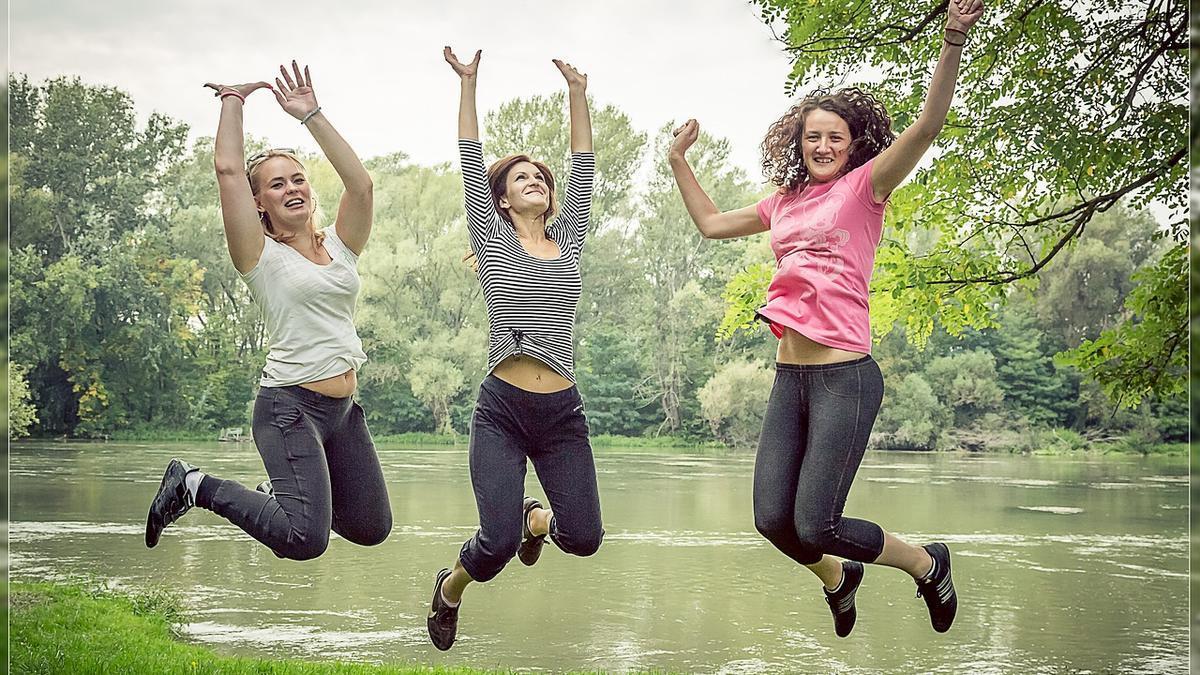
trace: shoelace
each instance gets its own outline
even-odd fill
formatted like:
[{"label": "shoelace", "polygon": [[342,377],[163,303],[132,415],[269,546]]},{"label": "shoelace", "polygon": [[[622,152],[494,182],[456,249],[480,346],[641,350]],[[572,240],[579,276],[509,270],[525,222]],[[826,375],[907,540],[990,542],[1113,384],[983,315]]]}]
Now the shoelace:
[{"label": "shoelace", "polygon": [[[848,611],[854,604],[855,591],[850,593],[838,600],[835,610],[839,614]],[[826,594],[826,601],[831,607],[834,606],[834,601],[832,597]]]},{"label": "shoelace", "polygon": [[[936,589],[938,600],[943,603],[947,602],[953,589],[951,581],[951,575],[947,572],[936,584]],[[934,580],[918,581],[916,595],[913,597],[923,597],[925,590],[934,586]]]}]

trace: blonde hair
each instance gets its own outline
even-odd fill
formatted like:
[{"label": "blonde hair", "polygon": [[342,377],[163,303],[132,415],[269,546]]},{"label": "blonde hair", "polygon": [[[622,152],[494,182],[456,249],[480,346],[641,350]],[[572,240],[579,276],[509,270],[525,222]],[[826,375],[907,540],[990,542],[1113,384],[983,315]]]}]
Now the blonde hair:
[{"label": "blonde hair", "polygon": [[[267,160],[277,157],[285,157],[294,162],[307,177],[306,169],[299,157],[292,149],[269,149],[253,156],[248,160],[246,171],[252,194],[256,196],[259,190],[255,177],[258,168],[262,166]],[[322,215],[317,194],[310,186],[310,194],[312,206],[312,211],[308,223],[310,232],[314,237],[318,246],[322,244],[325,236],[324,232],[320,231],[320,224],[322,220]],[[294,238],[296,234],[286,234],[277,232],[271,222],[268,214],[264,210],[258,215],[265,235],[280,243],[286,244]]]}]

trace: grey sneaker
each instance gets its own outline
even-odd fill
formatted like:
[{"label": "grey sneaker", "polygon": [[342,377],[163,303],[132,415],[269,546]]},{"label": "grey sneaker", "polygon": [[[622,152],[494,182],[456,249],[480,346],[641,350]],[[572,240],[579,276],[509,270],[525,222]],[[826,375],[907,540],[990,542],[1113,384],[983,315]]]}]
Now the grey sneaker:
[{"label": "grey sneaker", "polygon": [[150,506],[146,522],[145,543],[150,549],[156,546],[164,529],[183,515],[194,506],[194,501],[186,486],[185,476],[196,468],[178,459],[173,457],[168,464],[159,488]]},{"label": "grey sneaker", "polygon": [[950,553],[945,543],[934,543],[923,546],[935,562],[933,571],[928,577],[917,581],[917,596],[923,597],[928,608],[932,626],[936,632],[947,632],[955,619],[957,607],[957,595],[952,579]]},{"label": "grey sneaker", "polygon": [[455,641],[457,629],[458,613],[461,603],[453,607],[448,606],[443,600],[441,590],[443,582],[450,576],[449,568],[444,568],[437,574],[430,611],[427,617],[427,627],[430,638],[436,648],[442,651],[449,650]]},{"label": "grey sneaker", "polygon": [[529,520],[530,512],[536,508],[543,508],[542,504],[536,498],[526,497],[523,504],[522,537],[517,556],[524,565],[531,566],[535,564],[539,558],[542,550],[546,535],[533,536],[529,528]]},{"label": "grey sneaker", "polygon": [[838,637],[845,637],[849,635],[855,625],[856,617],[855,594],[862,581],[864,574],[864,567],[860,562],[846,560],[842,562],[843,574],[843,579],[838,589],[833,592],[823,588],[826,602],[828,603],[834,619],[835,631]]}]

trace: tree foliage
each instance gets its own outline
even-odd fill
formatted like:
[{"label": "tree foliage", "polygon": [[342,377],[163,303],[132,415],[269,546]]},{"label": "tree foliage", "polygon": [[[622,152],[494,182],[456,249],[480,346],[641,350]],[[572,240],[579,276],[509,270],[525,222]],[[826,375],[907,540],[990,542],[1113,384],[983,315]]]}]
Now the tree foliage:
[{"label": "tree foliage", "polygon": [[[105,435],[128,430],[208,430],[245,425],[266,349],[262,318],[227,256],[213,171],[212,138],[199,138],[190,149],[182,146],[183,128],[167,119],[139,126],[127,97],[117,90],[60,79],[34,85],[17,76],[13,86],[22,112],[14,117],[13,236],[22,238],[11,257],[11,427],[15,435],[34,413],[31,434]],[[682,205],[664,157],[671,125],[640,135],[616,107],[602,107],[595,116],[602,178],[596,218],[583,257],[584,290],[577,319],[576,372],[593,433],[640,435],[663,433],[752,447],[770,386],[768,364],[777,343],[765,330],[737,331],[717,342],[723,296],[751,296],[755,285],[728,283],[731,276],[770,258],[766,236],[716,242],[701,238]],[[1038,312],[1018,301],[998,313],[985,303],[977,310],[999,323],[999,329],[964,329],[958,339],[933,332],[923,352],[904,340],[919,322],[884,336],[875,353],[889,378],[878,430],[892,447],[944,446],[962,426],[1066,424],[1156,440],[1186,433],[1176,401],[1154,398],[1135,411],[1116,414],[1102,388],[1072,367],[1053,368],[1052,355],[1071,347],[1070,337],[1099,339],[1127,317],[1117,304],[1158,259],[1163,245],[1145,240],[1154,225],[1141,214],[1112,210],[1089,224],[1090,246],[1066,250],[1045,271],[1047,282],[1037,293]],[[468,247],[460,173],[449,164],[419,166],[399,151],[365,161],[375,183],[375,220],[372,239],[358,265],[363,283],[355,322],[370,360],[359,370],[359,396],[375,434],[466,431],[486,359],[486,314],[475,273],[461,258]],[[489,115],[485,146],[492,155],[522,149],[550,159],[566,157],[565,108],[551,99],[516,99]],[[721,208],[736,208],[755,201],[763,192],[730,164],[727,141],[703,135],[692,151],[697,177]],[[340,196],[341,186],[328,161],[310,155],[303,159],[327,212]],[[911,227],[902,236],[910,250],[932,250],[938,232]],[[52,172],[55,156],[86,179],[82,186]],[[74,96],[89,113],[80,114],[58,99]],[[644,164],[648,178],[635,185],[630,176]],[[898,194],[895,210],[918,205]],[[249,153],[265,145],[261,139],[247,139]],[[1127,309],[1140,326],[1145,309]]]}]

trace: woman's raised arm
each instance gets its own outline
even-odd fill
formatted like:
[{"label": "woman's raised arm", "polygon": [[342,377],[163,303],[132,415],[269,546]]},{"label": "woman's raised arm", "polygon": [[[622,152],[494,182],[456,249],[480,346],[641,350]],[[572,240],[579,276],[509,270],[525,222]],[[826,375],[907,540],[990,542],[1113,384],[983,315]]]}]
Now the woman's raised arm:
[{"label": "woman's raised arm", "polygon": [[688,212],[703,237],[711,239],[724,239],[745,236],[766,231],[770,228],[760,220],[755,204],[727,212],[721,212],[700,185],[686,158],[686,151],[698,139],[699,125],[695,119],[690,119],[673,132],[674,140],[668,151],[668,161]]},{"label": "woman's raised arm", "polygon": [[882,202],[912,171],[942,129],[953,97],[960,65],[963,46],[971,28],[983,14],[982,0],[948,0],[948,18],[944,33],[941,54],[933,75],[921,113],[917,120],[902,132],[893,143],[875,158],[871,177],[874,196],[877,202]]},{"label": "woman's raised arm", "polygon": [[373,181],[358,156],[322,113],[314,92],[308,67],[300,68],[294,59],[291,64],[293,73],[289,73],[284,66],[280,66],[282,79],[276,78],[277,88],[273,90],[280,105],[286,112],[307,127],[342,181],[344,188],[335,223],[338,238],[357,255],[365,247],[371,231],[373,216]]},{"label": "woman's raised arm", "polygon": [[221,100],[221,110],[214,151],[214,163],[217,176],[221,207],[227,246],[232,262],[239,273],[248,273],[257,263],[264,245],[264,233],[246,173],[243,131],[243,108],[246,97],[258,89],[271,87],[266,81],[234,85],[206,84]]},{"label": "woman's raised arm", "polygon": [[481,57],[481,50],[477,50],[472,61],[464,65],[456,57],[448,45],[444,49],[444,58],[459,76],[461,85],[459,116],[459,138],[476,140],[480,139],[476,104],[476,77]]}]

